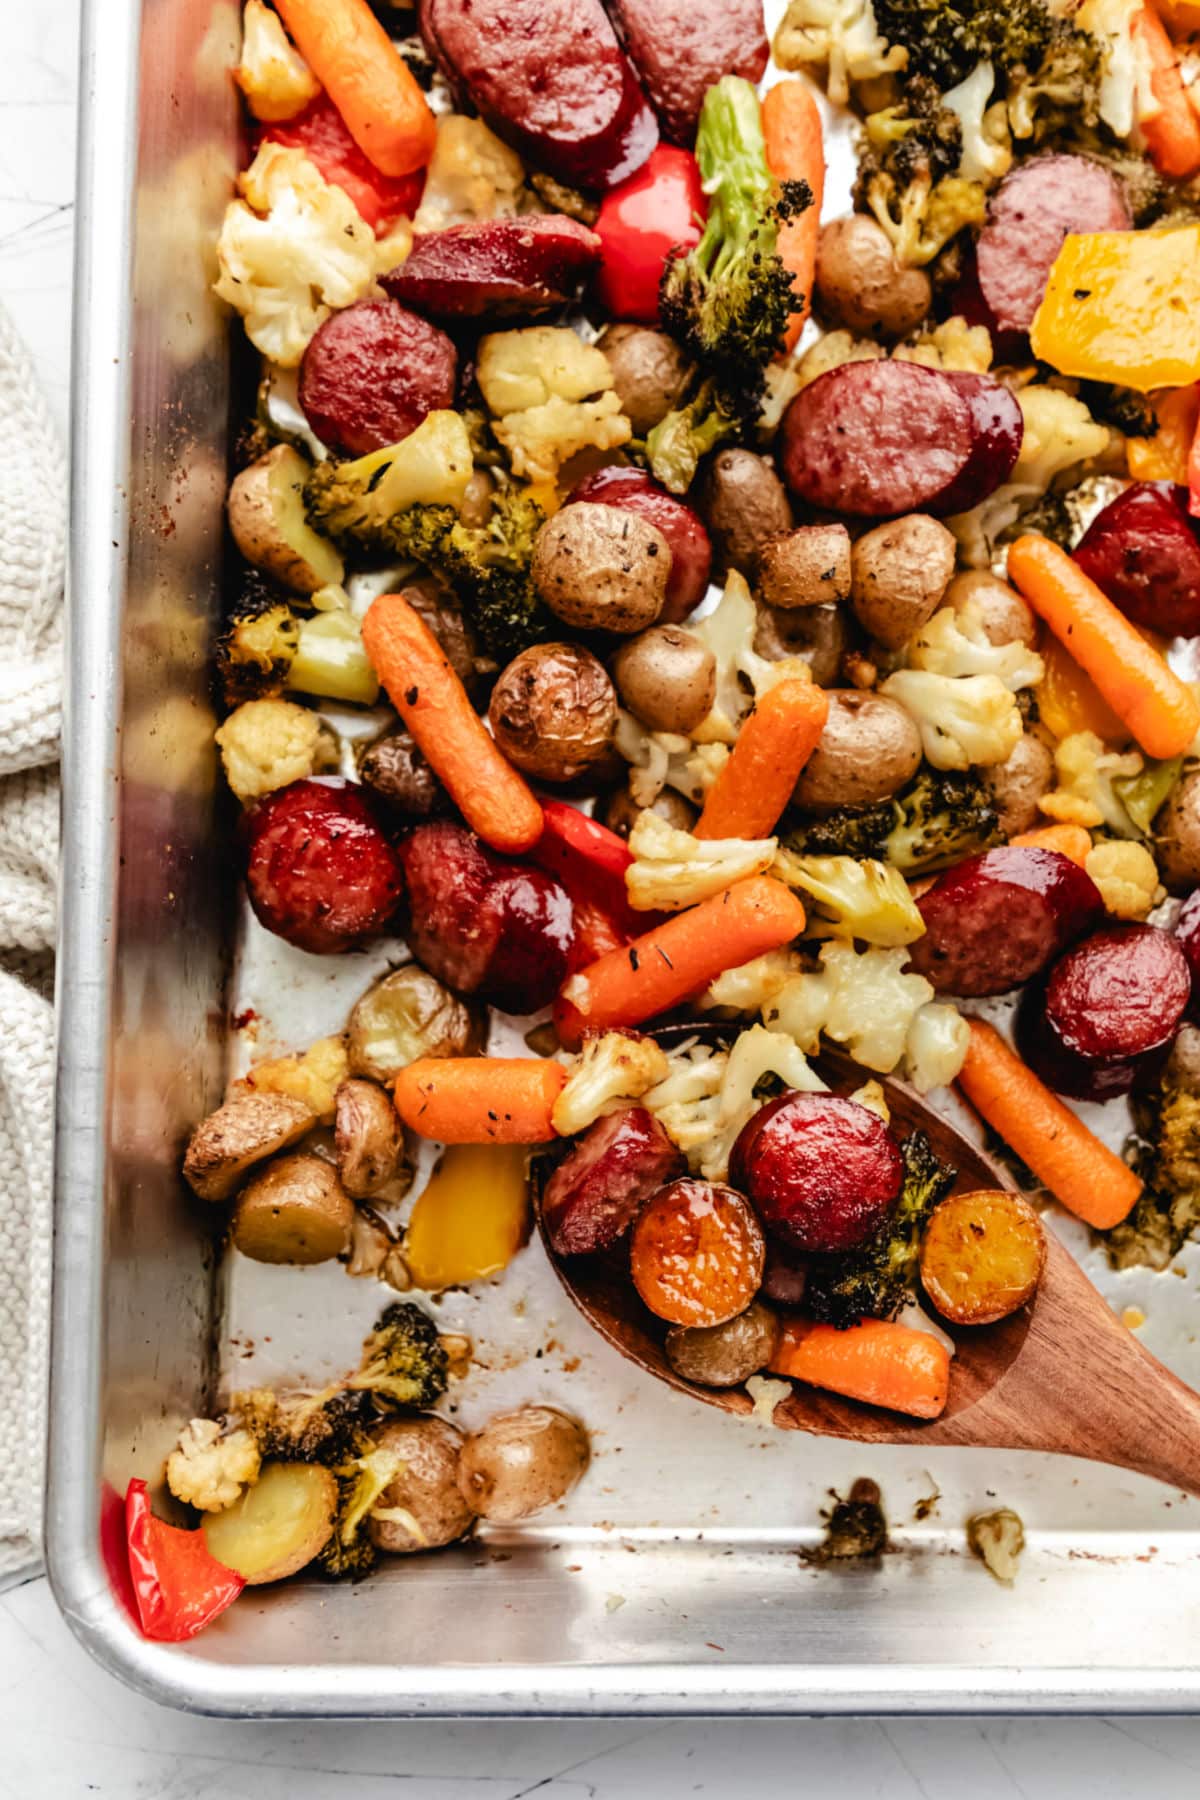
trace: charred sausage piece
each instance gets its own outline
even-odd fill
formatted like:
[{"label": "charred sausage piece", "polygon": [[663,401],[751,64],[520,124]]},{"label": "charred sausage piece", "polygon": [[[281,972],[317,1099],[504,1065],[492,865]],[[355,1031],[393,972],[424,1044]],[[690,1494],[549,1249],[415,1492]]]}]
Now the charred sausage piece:
[{"label": "charred sausage piece", "polygon": [[1071,950],[1052,967],[1045,980],[1025,995],[1019,1016],[1018,1037],[1022,1052],[1032,1068],[1057,1091],[1079,1099],[1101,1101],[1130,1091],[1140,1077],[1156,1071],[1170,1049],[1191,996],[1192,980],[1185,953],[1173,936],[1153,926],[1137,924],[1101,930]]},{"label": "charred sausage piece", "polygon": [[1032,979],[1055,957],[1098,923],[1105,909],[1099,891],[1084,870],[1060,853],[1033,847],[1007,846],[971,857],[943,875],[917,903],[927,930],[910,950],[911,964],[940,992],[977,998],[1005,993]]},{"label": "charred sausage piece", "polygon": [[712,562],[712,547],[708,532],[693,508],[669,493],[639,468],[612,465],[584,477],[569,494],[567,503],[580,501],[600,503],[635,513],[660,531],[670,547],[672,560],[663,607],[657,619],[660,624],[679,624],[696,608],[708,588]]},{"label": "charred sausage piece", "polygon": [[530,313],[572,300],[601,253],[601,239],[584,225],[563,215],[552,214],[460,224],[414,238],[409,256],[398,269],[381,277],[381,285],[394,297],[436,317],[455,319]]},{"label": "charred sausage piece", "polygon": [[1129,230],[1131,221],[1119,183],[1109,171],[1084,156],[1055,154],[1027,161],[1007,175],[991,200],[988,218],[977,245],[976,266],[979,289],[993,324],[1001,332],[1028,332],[1045,292],[1050,272],[1067,234]]},{"label": "charred sausage piece", "polygon": [[393,300],[359,302],[332,314],[318,329],[305,352],[299,375],[299,401],[311,428],[324,444],[338,452],[355,457],[399,442],[418,427],[429,412],[454,406],[458,356],[449,338],[429,322]]},{"label": "charred sausage piece", "polygon": [[695,139],[701,105],[707,88],[729,73],[757,83],[764,73],[770,53],[764,26],[762,0],[609,0],[617,27],[656,111],[664,136],[674,142],[690,146]]},{"label": "charred sausage piece", "polygon": [[588,1254],[611,1247],[626,1231],[648,1197],[687,1169],[685,1159],[652,1114],[643,1108],[633,1107],[597,1120],[582,1136],[548,1181],[542,1200],[542,1218],[552,1247],[558,1255]]},{"label": "charred sausage piece", "polygon": [[1009,475],[1019,450],[1024,427],[1020,407],[1011,394],[991,377],[950,374],[909,363],[886,360],[843,365],[819,377],[794,398],[783,420],[781,460],[786,482],[796,496],[821,509],[878,518],[920,511],[937,515],[966,510],[987,497]]},{"label": "charred sausage piece", "polygon": [[730,1181],[749,1197],[767,1229],[792,1250],[810,1254],[837,1254],[855,1248],[874,1235],[890,1216],[902,1188],[903,1166],[899,1148],[877,1115],[857,1102],[827,1094],[805,1094],[789,1091],[768,1102],[742,1129],[730,1158]]},{"label": "charred sausage piece", "polygon": [[304,779],[264,797],[243,822],[248,846],[246,885],[253,910],[264,927],[298,947],[316,953],[342,952],[383,931],[395,913],[404,887],[401,866],[364,789],[344,781]]},{"label": "charred sausage piece", "polygon": [[421,0],[420,25],[425,42],[454,87],[464,92],[490,126],[533,164],[569,186],[604,190],[616,184],[642,166],[658,138],[657,123],[600,0]]},{"label": "charred sausage piece", "polygon": [[1180,491],[1165,483],[1136,483],[1126,489],[1096,516],[1073,553],[1077,563],[1132,622],[1168,636],[1200,636],[1200,545]]}]

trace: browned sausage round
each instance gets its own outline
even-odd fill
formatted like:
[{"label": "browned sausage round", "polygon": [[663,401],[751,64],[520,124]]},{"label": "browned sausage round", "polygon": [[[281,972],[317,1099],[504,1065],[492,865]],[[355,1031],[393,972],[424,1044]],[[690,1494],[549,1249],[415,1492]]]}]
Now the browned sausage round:
[{"label": "browned sausage round", "polygon": [[1060,853],[1033,847],[1007,846],[971,857],[943,875],[918,903],[927,931],[910,949],[911,964],[940,992],[975,997],[1003,994],[1031,979],[1065,948],[1097,923],[1104,910],[1099,890],[1082,868]]},{"label": "browned sausage round", "polygon": [[244,819],[243,828],[248,846],[246,885],[253,910],[264,927],[305,951],[327,954],[345,951],[382,931],[397,909],[403,886],[400,865],[365,789],[341,780],[301,779],[264,797]]},{"label": "browned sausage round", "polygon": [[999,331],[1027,332],[1045,292],[1050,271],[1068,233],[1129,230],[1131,222],[1119,183],[1103,166],[1079,155],[1055,155],[1036,158],[1019,166],[1005,178],[991,200],[988,218],[977,244],[977,279],[986,306]]},{"label": "browned sausage round", "polygon": [[563,304],[574,296],[602,250],[599,236],[584,225],[562,214],[456,224],[437,232],[414,237],[410,254],[398,269],[381,277],[381,284],[392,296],[436,317],[461,318],[531,312]]},{"label": "browned sausage round", "polygon": [[578,1141],[551,1177],[542,1198],[542,1216],[552,1248],[560,1255],[585,1254],[608,1248],[625,1233],[644,1201],[659,1188],[684,1172],[686,1161],[655,1118],[645,1108],[633,1107],[597,1120]]},{"label": "browned sausage round", "polygon": [[765,72],[769,50],[764,28],[762,0],[609,0],[616,24],[656,111],[665,137],[689,146],[695,137],[701,105],[708,87],[729,73],[757,83]]},{"label": "browned sausage round", "polygon": [[299,375],[299,402],[316,436],[332,449],[354,457],[396,443],[415,430],[431,411],[454,406],[458,356],[448,336],[394,300],[359,302],[332,314],[318,329],[305,352]]}]

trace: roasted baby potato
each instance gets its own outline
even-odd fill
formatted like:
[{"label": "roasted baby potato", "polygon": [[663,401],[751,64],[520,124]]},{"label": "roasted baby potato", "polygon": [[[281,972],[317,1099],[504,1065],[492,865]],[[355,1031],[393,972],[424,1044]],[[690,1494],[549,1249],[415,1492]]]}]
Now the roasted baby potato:
[{"label": "roasted baby potato", "polygon": [[782,481],[769,461],[747,449],[733,448],[720,451],[712,460],[703,479],[700,506],[713,540],[717,567],[738,569],[752,583],[757,577],[760,557],[765,544],[776,534],[789,531],[793,524],[792,508]]},{"label": "roasted baby potato", "polygon": [[759,1301],[754,1301],[744,1312],[720,1325],[698,1328],[675,1326],[668,1331],[665,1342],[666,1357],[673,1369],[686,1380],[705,1386],[724,1388],[740,1385],[755,1373],[768,1367],[779,1333],[779,1325],[774,1313]]},{"label": "roasted baby potato", "polygon": [[849,597],[851,582],[851,541],[847,529],[841,524],[803,526],[769,539],[759,558],[759,596],[764,604],[786,611],[836,603]]},{"label": "roasted baby potato", "polygon": [[687,734],[707,716],[716,698],[716,662],[713,652],[695,636],[678,625],[657,625],[626,642],[613,660],[613,672],[622,701],[650,730]]},{"label": "roasted baby potato", "polygon": [[630,634],[653,624],[662,610],[672,557],[666,537],[654,526],[631,511],[597,502],[578,502],[562,507],[538,532],[532,560],[532,577],[543,602],[562,620],[575,628]]},{"label": "roasted baby potato", "polygon": [[333,1167],[321,1157],[305,1153],[295,1153],[277,1158],[251,1180],[240,1194],[231,1222],[233,1242],[244,1255],[256,1261],[283,1264],[314,1264],[336,1258],[348,1249],[355,1210]]},{"label": "roasted baby potato", "polygon": [[1200,881],[1200,770],[1183,774],[1153,821],[1153,847],[1161,878],[1172,893],[1185,894]]},{"label": "roasted baby potato", "polygon": [[618,835],[627,838],[634,826],[641,811],[650,810],[677,829],[689,831],[697,818],[697,810],[683,796],[673,789],[664,788],[648,809],[641,807],[626,784],[615,791],[608,800],[602,821]]},{"label": "roasted baby potato", "polygon": [[486,1032],[484,1016],[415,963],[397,969],[373,985],[358,1001],[350,1015],[347,1038],[349,1065],[353,1073],[386,1085],[394,1081],[400,1070],[424,1056],[469,1056],[482,1051]]},{"label": "roasted baby potato", "polygon": [[991,801],[996,810],[1000,830],[1007,839],[1031,829],[1040,821],[1038,802],[1055,784],[1054,760],[1049,749],[1039,736],[1026,731],[1005,761],[981,771]]},{"label": "roasted baby potato", "polygon": [[183,1165],[184,1177],[199,1197],[218,1202],[231,1198],[254,1165],[293,1145],[318,1122],[315,1110],[294,1097],[271,1093],[243,1093],[227,1101],[199,1125],[192,1134]]},{"label": "roasted baby potato", "polygon": [[378,1550],[394,1554],[407,1554],[441,1547],[466,1535],[473,1527],[476,1518],[462,1494],[458,1479],[464,1436],[453,1423],[431,1416],[387,1422],[374,1433],[375,1446],[404,1457],[404,1469],[381,1495],[369,1514],[368,1531]]},{"label": "roasted baby potato", "polygon": [[285,1579],[308,1565],[321,1551],[332,1534],[337,1500],[337,1484],[332,1472],[316,1463],[265,1463],[258,1478],[231,1507],[205,1516],[201,1524],[208,1550],[216,1559],[242,1576],[249,1587]]},{"label": "roasted baby potato", "polygon": [[560,1501],[577,1483],[589,1465],[590,1449],[587,1435],[580,1423],[554,1407],[536,1405],[497,1415],[468,1439],[462,1451],[458,1475],[460,1490],[468,1506],[478,1516],[498,1524],[520,1521]]},{"label": "roasted baby potato", "polygon": [[359,758],[359,771],[363,783],[391,809],[405,820],[424,820],[450,811],[450,802],[440,781],[409,732],[400,726],[388,731],[365,748]]},{"label": "roasted baby potato", "polygon": [[279,444],[239,473],[230,488],[227,506],[231,532],[239,550],[248,562],[299,594],[312,594],[324,586],[341,584],[344,573],[343,560],[333,544],[309,527],[303,503],[303,486],[310,466],[291,445]]},{"label": "roasted baby potato", "polygon": [[338,1174],[345,1191],[355,1199],[372,1197],[394,1180],[403,1155],[403,1134],[391,1097],[380,1085],[368,1079],[353,1078],[342,1083],[336,1094],[334,1127]]},{"label": "roasted baby potato", "polygon": [[935,1208],[922,1241],[920,1265],[922,1286],[936,1310],[953,1323],[964,1326],[985,1325],[1007,1316],[1031,1299],[1041,1276],[1045,1255],[1045,1234],[1037,1213],[1023,1198],[1009,1191],[983,1191],[949,1196]]},{"label": "roasted baby potato", "polygon": [[661,1188],[645,1204],[633,1226],[630,1249],[630,1267],[634,1286],[648,1309],[671,1324],[698,1327],[718,1326],[744,1312],[761,1285],[765,1258],[765,1244],[761,1226],[747,1201],[730,1187],[684,1177]]},{"label": "roasted baby potato", "polygon": [[827,813],[844,806],[866,806],[891,796],[912,779],[920,765],[922,753],[921,735],[909,714],[893,700],[872,693],[851,689],[831,691],[828,718],[817,748],[803,770],[795,790],[795,803],[808,812]]},{"label": "roasted baby potato", "polygon": [[941,603],[954,572],[957,551],[953,534],[934,518],[916,513],[879,525],[855,541],[852,552],[851,605],[865,632],[889,649],[899,649],[931,617]]},{"label": "roasted baby potato", "polygon": [[583,647],[565,643],[541,643],[522,651],[502,672],[493,690],[488,711],[495,740],[510,763],[534,779],[556,784],[573,781],[608,755],[617,725],[617,700],[612,681],[599,659]]},{"label": "roasted baby potato", "polygon": [[815,275],[816,300],[823,315],[858,336],[892,340],[906,336],[927,316],[932,303],[932,283],[923,269],[906,268],[898,262],[890,239],[877,222],[862,212],[824,224],[820,234]]},{"label": "roasted baby potato", "polygon": [[807,661],[814,683],[828,689],[838,682],[850,642],[850,634],[844,607],[835,605],[776,609],[759,603],[753,645],[756,653],[773,662],[795,656]]},{"label": "roasted baby potato", "polygon": [[969,604],[980,620],[989,642],[997,647],[1018,641],[1032,648],[1038,639],[1038,621],[1032,609],[1020,594],[1007,583],[990,571],[972,570],[957,574],[946,589],[943,603],[959,611]]},{"label": "roasted baby potato", "polygon": [[686,354],[672,338],[649,327],[632,323],[617,323],[608,327],[598,341],[612,371],[612,384],[621,402],[621,410],[629,419],[636,437],[643,438],[671,411],[681,391],[688,369]]}]

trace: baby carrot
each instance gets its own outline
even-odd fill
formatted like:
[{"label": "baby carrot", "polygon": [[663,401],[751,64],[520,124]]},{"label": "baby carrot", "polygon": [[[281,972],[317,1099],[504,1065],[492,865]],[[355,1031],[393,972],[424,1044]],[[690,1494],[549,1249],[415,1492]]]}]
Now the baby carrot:
[{"label": "baby carrot", "polygon": [[964,1094],[981,1116],[1036,1174],[1062,1205],[1096,1229],[1111,1229],[1128,1215],[1141,1192],[1142,1182],[1091,1130],[1026,1067],[989,1024],[971,1017],[969,1049],[958,1082]]},{"label": "baby carrot", "polygon": [[1200,700],[1063,549],[1045,537],[1028,533],[1009,548],[1008,576],[1086,673],[1144,751],[1154,758],[1167,759],[1185,753],[1200,729]]},{"label": "baby carrot", "polygon": [[944,1344],[934,1335],[891,1321],[866,1319],[847,1329],[795,1319],[785,1323],[770,1363],[771,1371],[858,1400],[923,1419],[937,1418],[944,1410],[948,1395],[950,1356]]},{"label": "baby carrot", "polygon": [[402,1069],[394,1084],[395,1105],[403,1123],[420,1136],[448,1144],[515,1144],[547,1142],[557,1135],[551,1123],[551,1110],[568,1076],[563,1065],[538,1058],[467,1058],[422,1058]]},{"label": "baby carrot", "polygon": [[778,181],[804,179],[812,192],[812,205],[780,227],[777,245],[778,255],[795,278],[794,293],[801,303],[790,318],[785,339],[786,350],[793,350],[811,308],[824,185],[825,165],[821,116],[811,91],[803,80],[795,78],[781,81],[769,89],[762,103],[762,124],[768,167]]},{"label": "baby carrot", "polygon": [[530,848],[543,833],[543,811],[523,779],[502,756],[475,711],[460,680],[434,637],[401,593],[378,595],[363,618],[362,637],[369,661],[416,742],[467,821],[491,847],[517,854]]},{"label": "baby carrot", "polygon": [[672,1007],[708,985],[718,974],[790,942],[804,928],[804,907],[783,884],[767,876],[753,876],[664,921],[628,945],[609,952],[568,979],[555,1006],[555,1023],[561,1043],[569,1049],[578,1048],[585,1034],[636,1025]]},{"label": "baby carrot", "polygon": [[732,751],[708,793],[695,833],[698,838],[764,838],[770,835],[788,803],[799,774],[817,746],[828,715],[828,695],[813,682],[787,678],[769,689],[743,724]]},{"label": "baby carrot", "polygon": [[1090,833],[1081,826],[1068,823],[1057,823],[1018,834],[1009,841],[1011,846],[1040,848],[1058,852],[1083,867],[1093,847]]},{"label": "baby carrot", "polygon": [[386,176],[399,177],[423,168],[431,159],[436,138],[435,119],[415,78],[366,0],[276,0],[276,7],[286,27],[317,79],[321,82],[359,148]]},{"label": "baby carrot", "polygon": [[1136,46],[1146,55],[1150,71],[1150,89],[1157,109],[1139,117],[1138,122],[1151,160],[1162,174],[1175,179],[1187,178],[1200,168],[1200,124],[1181,75],[1176,49],[1154,7],[1146,5],[1132,17],[1132,35]]}]

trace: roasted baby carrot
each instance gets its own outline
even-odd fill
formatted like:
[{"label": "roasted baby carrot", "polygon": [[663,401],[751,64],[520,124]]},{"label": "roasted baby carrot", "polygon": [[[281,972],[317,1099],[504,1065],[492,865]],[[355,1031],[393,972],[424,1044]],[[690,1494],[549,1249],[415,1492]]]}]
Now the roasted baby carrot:
[{"label": "roasted baby carrot", "polygon": [[1055,851],[1068,857],[1082,867],[1086,865],[1087,858],[1093,848],[1090,833],[1081,826],[1068,823],[1059,823],[1019,833],[1009,841],[1011,846],[1039,848]]},{"label": "roasted baby carrot", "polygon": [[777,181],[805,180],[812,194],[812,204],[779,229],[777,251],[786,268],[795,276],[794,293],[803,300],[790,318],[785,339],[786,350],[793,350],[811,308],[824,185],[825,165],[821,116],[811,91],[804,81],[795,78],[779,82],[768,90],[762,104],[762,125],[768,165]]},{"label": "roasted baby carrot", "polygon": [[1200,124],[1181,75],[1177,51],[1154,7],[1146,4],[1132,19],[1132,35],[1135,45],[1143,51],[1149,65],[1151,94],[1156,107],[1141,114],[1137,120],[1151,159],[1162,174],[1174,179],[1184,179],[1200,169]]},{"label": "roasted baby carrot", "polygon": [[893,1321],[866,1319],[847,1329],[795,1319],[785,1323],[770,1363],[770,1371],[858,1400],[922,1419],[936,1419],[944,1410],[948,1395],[950,1356],[939,1338]]},{"label": "roasted baby carrot", "polygon": [[1010,546],[1008,576],[1086,673],[1144,751],[1155,758],[1166,759],[1185,753],[1200,729],[1200,700],[1064,550],[1045,537],[1028,533]]},{"label": "roasted baby carrot", "polygon": [[403,1123],[420,1136],[448,1144],[513,1144],[547,1142],[556,1136],[550,1112],[568,1076],[562,1064],[537,1058],[477,1058],[422,1058],[402,1069],[394,1084],[395,1105]]},{"label": "roasted baby carrot", "polygon": [[989,1024],[972,1017],[968,1053],[958,1080],[965,1096],[994,1131],[1022,1158],[1062,1205],[1096,1229],[1110,1229],[1128,1216],[1142,1189],[1141,1181],[1079,1118],[1032,1073]]},{"label": "roasted baby carrot", "polygon": [[433,635],[401,594],[377,596],[363,619],[362,637],[370,663],[418,745],[470,826],[493,848],[514,854],[530,849],[543,833],[543,811],[520,774],[504,759],[476,713],[461,682]]},{"label": "roasted baby carrot", "polygon": [[569,1049],[578,1048],[585,1034],[636,1025],[672,1007],[708,985],[719,974],[789,942],[805,927],[804,907],[783,884],[767,876],[753,876],[661,923],[628,945],[609,952],[568,979],[555,1006],[555,1023],[561,1043]]},{"label": "roasted baby carrot", "polygon": [[732,751],[708,793],[694,835],[709,839],[732,838],[756,839],[769,837],[789,801],[798,776],[817,746],[828,716],[828,695],[812,681],[785,679],[769,689],[743,724]]},{"label": "roasted baby carrot", "polygon": [[366,0],[275,0],[277,10],[301,53],[325,89],[359,148],[386,175],[397,178],[425,167],[431,159],[436,137],[436,123],[420,86]]}]

